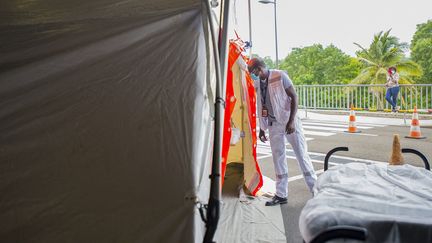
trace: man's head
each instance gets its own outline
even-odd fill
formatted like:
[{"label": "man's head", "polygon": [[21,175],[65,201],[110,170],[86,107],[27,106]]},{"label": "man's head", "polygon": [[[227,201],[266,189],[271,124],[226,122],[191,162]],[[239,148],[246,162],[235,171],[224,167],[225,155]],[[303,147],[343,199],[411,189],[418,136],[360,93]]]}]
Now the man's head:
[{"label": "man's head", "polygon": [[263,80],[267,78],[267,70],[266,65],[262,59],[258,58],[252,58],[248,63],[248,70],[251,75],[252,79],[257,80],[259,79]]},{"label": "man's head", "polygon": [[397,73],[396,72],[396,68],[394,67],[389,67],[388,69],[388,73],[391,74]]}]

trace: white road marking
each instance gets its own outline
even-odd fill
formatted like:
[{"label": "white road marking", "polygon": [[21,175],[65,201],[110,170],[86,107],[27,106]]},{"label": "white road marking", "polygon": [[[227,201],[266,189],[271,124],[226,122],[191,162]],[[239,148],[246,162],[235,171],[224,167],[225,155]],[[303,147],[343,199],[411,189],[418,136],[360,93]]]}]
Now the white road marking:
[{"label": "white road marking", "polygon": [[[370,163],[383,163],[387,164],[387,162],[371,160],[344,156],[332,155],[332,158],[337,158],[346,160],[350,160],[351,162]],[[296,175],[291,177],[290,178],[289,176],[288,181],[293,181],[304,178],[303,177],[303,175]],[[315,155],[324,157],[327,154],[314,152],[309,152],[310,155]],[[261,156],[258,157],[259,160],[266,158],[272,157],[271,153]],[[324,160],[311,159],[311,162],[316,163],[324,164]],[[288,159],[296,159],[296,157],[287,154],[286,157]],[[325,172],[322,170],[317,170],[315,174],[319,174]],[[340,163],[329,162],[329,165],[337,165]],[[286,149],[286,152],[292,152],[294,151],[290,149]],[[269,178],[268,178],[268,179],[272,180]]]},{"label": "white road marking", "polygon": [[308,135],[323,136],[330,136],[336,134],[334,133],[326,132],[322,132],[314,131],[304,130],[304,135]]},{"label": "white road marking", "polygon": [[[364,159],[351,157],[345,156],[333,155],[330,157],[335,158],[344,159],[348,160],[352,160],[354,162],[374,163],[387,163],[387,162],[371,160],[367,159]],[[308,152],[309,155],[325,156],[327,154],[323,153],[313,152]],[[289,150],[287,151],[293,152],[293,150]]]},{"label": "white road marking", "polygon": [[375,134],[361,133],[353,133],[352,133],[345,132],[340,134],[344,134],[349,135],[366,136],[376,137],[379,135]]},{"label": "white road marking", "polygon": [[257,155],[257,159],[260,160],[265,158],[272,157],[272,155],[270,154],[266,154],[268,155],[258,156]]},{"label": "white road marking", "polygon": [[[324,124],[335,125],[348,126],[348,124],[349,120],[347,118],[346,122],[344,121],[328,121],[310,120],[302,120],[302,123],[305,124],[307,123],[312,124]],[[363,122],[359,122],[357,121],[356,123],[357,125],[373,127],[384,127],[388,125],[381,124],[367,123]]]},{"label": "white road marking", "polygon": [[266,176],[263,176],[263,184],[260,190],[259,191],[264,194],[273,194],[273,196],[276,192],[276,185],[275,181],[270,178]]},{"label": "white road marking", "polygon": [[[303,175],[295,175],[297,176],[293,176],[288,178],[288,182],[294,181],[300,179],[304,178],[303,177]],[[323,169],[319,170],[315,171],[315,172],[317,175],[322,173],[325,171]]]},{"label": "white road marking", "polygon": [[[336,124],[322,123],[306,122],[302,122],[303,125],[312,125],[331,127],[343,127],[347,129],[348,127],[348,123],[346,124]],[[371,129],[374,127],[370,126],[357,126],[358,129]],[[306,126],[302,126],[304,127]]]},{"label": "white road marking", "polygon": [[303,129],[304,129],[321,130],[334,132],[337,131],[347,131],[347,128],[339,128],[323,126],[315,126],[303,125]]},{"label": "white road marking", "polygon": [[[353,157],[336,155],[332,155],[331,157],[340,159],[349,160],[354,162],[373,163],[388,163],[386,162],[373,160],[357,158]],[[270,147],[268,145],[264,145],[258,153],[267,155],[272,156]],[[312,155],[325,157],[326,155],[326,153],[313,152],[308,152],[309,155]],[[286,149],[286,152],[292,153],[295,152],[291,149]],[[313,160],[312,161],[312,162],[321,163],[323,163],[323,161]],[[290,158],[295,159],[295,157],[288,155],[287,154],[287,158]]]}]

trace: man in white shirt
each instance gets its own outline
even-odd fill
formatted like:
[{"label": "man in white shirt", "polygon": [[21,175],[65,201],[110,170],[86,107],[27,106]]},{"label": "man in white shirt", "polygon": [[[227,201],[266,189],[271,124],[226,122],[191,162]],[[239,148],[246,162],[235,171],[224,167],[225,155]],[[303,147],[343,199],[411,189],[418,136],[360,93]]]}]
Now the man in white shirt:
[{"label": "man in white shirt", "polygon": [[276,194],[270,201],[266,202],[266,206],[270,206],[287,203],[288,191],[288,167],[286,162],[285,137],[291,145],[308,187],[311,193],[317,177],[307,151],[307,144],[304,136],[300,118],[296,115],[298,107],[297,100],[297,96],[292,82],[284,71],[276,70],[269,70],[261,59],[254,58],[249,61],[248,70],[255,82],[255,88],[257,92],[257,102],[260,124],[260,128],[259,137],[262,142],[266,142],[267,138],[264,130],[269,129],[269,136],[276,176]]}]

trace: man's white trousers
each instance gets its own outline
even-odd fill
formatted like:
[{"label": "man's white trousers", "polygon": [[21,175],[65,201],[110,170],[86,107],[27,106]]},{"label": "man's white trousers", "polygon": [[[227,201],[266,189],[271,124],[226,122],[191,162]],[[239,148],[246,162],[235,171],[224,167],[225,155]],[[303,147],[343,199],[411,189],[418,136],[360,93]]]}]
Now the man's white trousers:
[{"label": "man's white trousers", "polygon": [[295,132],[291,134],[286,134],[285,130],[286,128],[286,124],[282,124],[278,122],[273,122],[271,126],[269,126],[269,136],[273,159],[276,176],[276,195],[284,198],[288,196],[288,167],[286,159],[286,148],[285,137],[291,145],[308,187],[311,192],[317,178],[310,158],[308,154],[307,144],[303,132],[301,121],[299,117],[295,117]]}]

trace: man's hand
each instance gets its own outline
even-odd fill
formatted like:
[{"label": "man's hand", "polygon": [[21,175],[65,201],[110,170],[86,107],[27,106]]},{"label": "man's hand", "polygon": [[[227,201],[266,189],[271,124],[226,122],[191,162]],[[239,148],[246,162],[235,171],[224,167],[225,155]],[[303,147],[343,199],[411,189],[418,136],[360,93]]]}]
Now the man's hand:
[{"label": "man's hand", "polygon": [[259,138],[264,144],[267,140],[268,141],[264,131],[261,129],[260,130],[259,134]]},{"label": "man's hand", "polygon": [[293,86],[291,85],[289,88],[285,89],[287,96],[291,98],[291,103],[290,110],[291,108],[289,119],[285,129],[286,134],[292,134],[294,131],[295,133],[295,126],[294,122],[296,118],[297,109],[298,109],[297,99],[297,95]]},{"label": "man's hand", "polygon": [[291,133],[295,132],[295,126],[293,121],[289,121],[286,126],[286,130],[284,131],[288,134],[292,134]]}]

